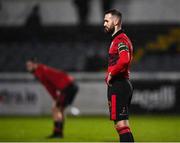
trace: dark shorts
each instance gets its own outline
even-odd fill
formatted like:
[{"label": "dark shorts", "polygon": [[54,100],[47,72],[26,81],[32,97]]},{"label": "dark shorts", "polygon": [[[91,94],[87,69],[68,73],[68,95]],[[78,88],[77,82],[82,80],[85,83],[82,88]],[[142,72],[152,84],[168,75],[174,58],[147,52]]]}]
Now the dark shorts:
[{"label": "dark shorts", "polygon": [[132,96],[133,90],[131,82],[127,79],[118,79],[120,80],[115,80],[112,82],[112,86],[108,86],[108,100],[110,115],[110,119],[116,121],[127,120],[129,115],[129,108]]},{"label": "dark shorts", "polygon": [[64,107],[68,107],[66,106],[71,105],[74,100],[76,95],[78,91],[78,86],[74,83],[71,84],[62,91],[61,90],[61,94],[58,99],[56,103],[57,106],[60,107],[58,106]]}]

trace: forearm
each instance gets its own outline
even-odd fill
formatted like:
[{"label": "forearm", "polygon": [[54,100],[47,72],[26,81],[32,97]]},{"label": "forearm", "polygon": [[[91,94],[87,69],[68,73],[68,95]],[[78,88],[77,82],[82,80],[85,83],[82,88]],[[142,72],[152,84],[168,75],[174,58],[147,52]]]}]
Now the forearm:
[{"label": "forearm", "polygon": [[130,59],[129,54],[127,51],[124,51],[120,53],[120,57],[119,60],[118,60],[116,65],[114,66],[110,72],[110,73],[112,76],[116,76],[118,74],[122,72],[126,69]]}]

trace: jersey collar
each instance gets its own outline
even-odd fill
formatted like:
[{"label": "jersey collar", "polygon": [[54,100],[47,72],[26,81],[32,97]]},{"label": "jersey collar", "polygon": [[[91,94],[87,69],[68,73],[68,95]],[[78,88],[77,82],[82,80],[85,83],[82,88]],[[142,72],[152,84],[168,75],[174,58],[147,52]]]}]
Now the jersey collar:
[{"label": "jersey collar", "polygon": [[118,31],[112,36],[111,40],[112,42],[115,38],[116,37],[120,34],[124,32],[122,29]]}]

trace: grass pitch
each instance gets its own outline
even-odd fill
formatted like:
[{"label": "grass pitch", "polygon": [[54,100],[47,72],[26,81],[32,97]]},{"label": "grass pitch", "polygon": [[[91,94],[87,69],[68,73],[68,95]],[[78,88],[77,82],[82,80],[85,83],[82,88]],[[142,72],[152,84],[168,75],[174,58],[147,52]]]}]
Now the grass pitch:
[{"label": "grass pitch", "polygon": [[[12,141],[21,142],[19,141],[28,142],[34,141],[39,142],[97,142],[118,142],[118,136],[116,132],[113,127],[113,122],[108,120],[110,119],[106,116],[95,116],[75,117],[68,116],[66,119],[64,137],[63,139],[47,139],[46,137],[51,133],[52,129],[52,125],[53,125],[51,117],[0,117],[0,141],[3,142],[8,141]],[[136,142],[142,141],[147,142],[151,141],[155,142],[159,141],[164,142],[180,141],[180,116],[156,116],[158,115],[148,116],[132,115],[130,119],[131,128]]]}]

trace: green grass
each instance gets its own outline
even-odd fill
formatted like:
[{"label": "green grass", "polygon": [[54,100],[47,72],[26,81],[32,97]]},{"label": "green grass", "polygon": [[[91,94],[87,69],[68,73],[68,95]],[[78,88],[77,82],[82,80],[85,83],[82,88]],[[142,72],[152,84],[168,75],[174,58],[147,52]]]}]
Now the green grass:
[{"label": "green grass", "polygon": [[[46,139],[46,136],[50,134],[52,130],[52,121],[50,117],[0,117],[0,141],[30,141],[49,142],[49,141],[53,142],[57,141],[70,142],[87,142],[85,141],[94,142],[113,142],[118,141],[118,136],[116,132],[113,127],[113,122],[109,121],[109,117],[103,117],[93,116],[91,117],[67,117],[65,127],[65,135],[63,139]],[[132,130],[136,141],[159,141],[163,142],[180,141],[180,116],[136,116],[133,115],[130,120]]]}]

